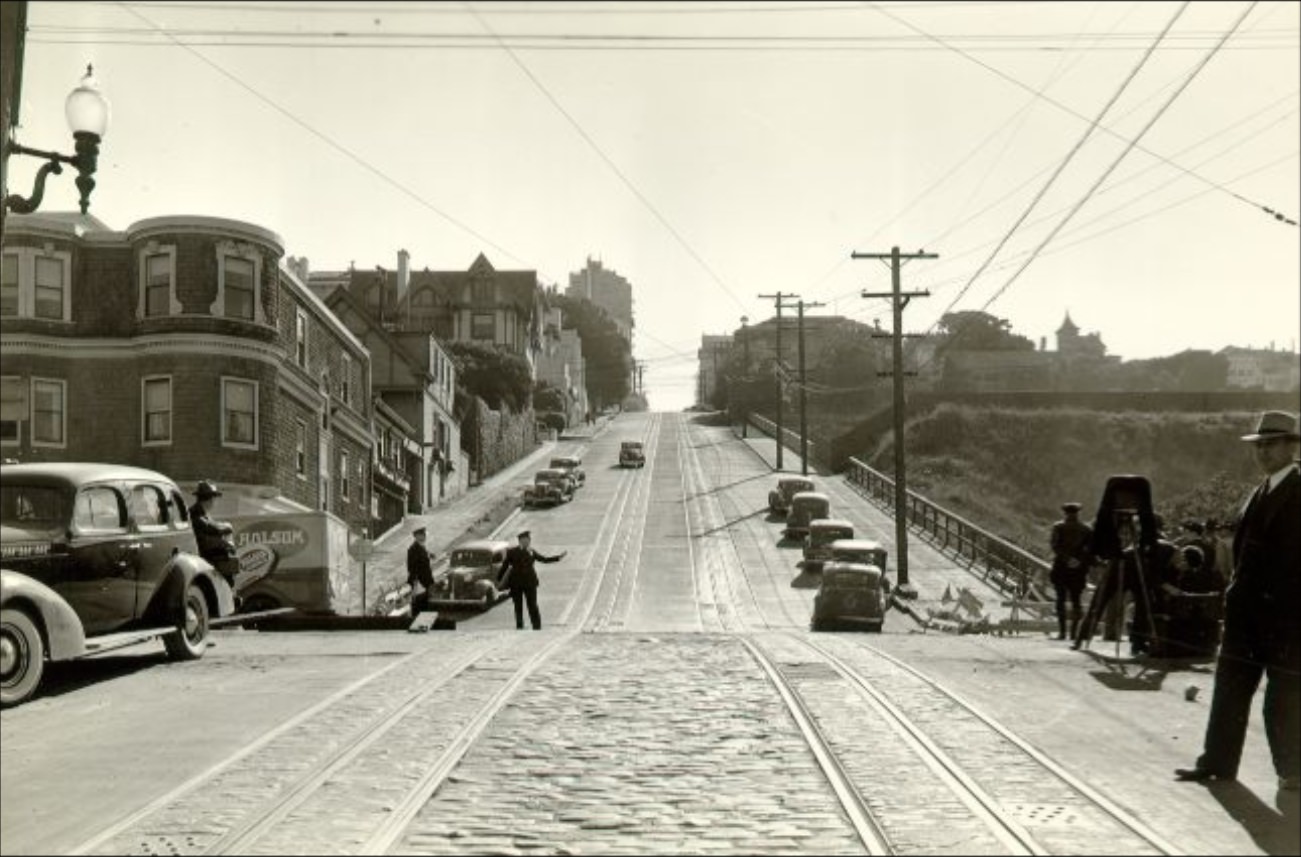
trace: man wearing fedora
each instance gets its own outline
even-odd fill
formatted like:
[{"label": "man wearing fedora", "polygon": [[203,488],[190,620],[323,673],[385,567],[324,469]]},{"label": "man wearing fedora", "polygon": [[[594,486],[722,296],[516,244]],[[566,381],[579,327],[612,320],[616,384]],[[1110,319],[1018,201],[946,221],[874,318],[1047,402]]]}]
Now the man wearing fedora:
[{"label": "man wearing fedora", "polygon": [[518,534],[518,545],[509,549],[497,576],[498,586],[509,588],[513,603],[516,628],[523,630],[523,610],[526,603],[533,630],[541,630],[541,619],[537,601],[537,592],[539,581],[534,562],[551,563],[559,561],[567,555],[567,550],[555,556],[546,556],[531,548],[531,532],[523,531]]},{"label": "man wearing fedora", "polygon": [[1054,587],[1056,600],[1056,614],[1058,622],[1058,640],[1066,640],[1066,604],[1068,596],[1071,604],[1071,637],[1075,635],[1082,617],[1081,600],[1091,562],[1090,546],[1093,528],[1079,519],[1081,504],[1077,502],[1068,502],[1061,506],[1065,518],[1055,523],[1051,529],[1050,544],[1053,554],[1053,562],[1050,573],[1050,581]]},{"label": "man wearing fedora", "polygon": [[233,527],[230,523],[214,520],[210,515],[216,498],[223,494],[212,481],[201,480],[194,491],[196,502],[188,509],[200,556],[214,567],[226,580],[233,590],[238,567],[233,536]]},{"label": "man wearing fedora", "polygon": [[1265,730],[1280,789],[1294,791],[1301,785],[1301,624],[1296,620],[1301,594],[1301,479],[1296,458],[1301,447],[1297,416],[1272,410],[1261,415],[1256,431],[1241,438],[1252,445],[1254,460],[1265,478],[1243,505],[1233,537],[1233,577],[1225,593],[1224,633],[1217,663],[1213,696],[1202,754],[1192,768],[1175,769],[1177,779],[1186,781],[1233,780],[1237,776],[1253,697],[1263,677],[1266,682],[1263,704]]}]

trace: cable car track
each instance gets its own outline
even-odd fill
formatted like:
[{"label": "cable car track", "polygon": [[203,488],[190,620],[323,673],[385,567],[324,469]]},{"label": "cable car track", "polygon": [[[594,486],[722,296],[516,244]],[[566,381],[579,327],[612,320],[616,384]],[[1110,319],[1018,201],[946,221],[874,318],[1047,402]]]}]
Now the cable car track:
[{"label": "cable car track", "polygon": [[[909,789],[916,803],[919,789],[943,790],[950,796],[944,824],[964,830],[963,836],[983,835],[998,853],[1043,854],[1089,850],[1088,842],[1108,841],[1122,853],[1179,854],[1175,847],[1114,803],[1010,731],[922,673],[874,646],[853,644],[839,637],[822,643],[795,631],[750,635],[743,641],[785,701],[864,845],[871,854],[940,850],[940,845],[906,826],[908,815],[924,812],[925,806],[890,805],[889,782],[873,774],[872,747],[887,748],[894,754],[905,749],[913,758]],[[863,667],[832,651],[833,646],[851,648],[862,664],[887,664],[881,669],[905,674],[912,687],[901,687],[892,680],[866,675]],[[851,687],[864,707],[851,717],[846,713],[843,690]],[[858,730],[866,718],[875,739],[864,752]],[[932,795],[931,802],[938,805],[944,799]],[[869,809],[869,794],[878,808]],[[866,811],[871,822],[858,820]],[[919,786],[923,774],[930,780]]]}]

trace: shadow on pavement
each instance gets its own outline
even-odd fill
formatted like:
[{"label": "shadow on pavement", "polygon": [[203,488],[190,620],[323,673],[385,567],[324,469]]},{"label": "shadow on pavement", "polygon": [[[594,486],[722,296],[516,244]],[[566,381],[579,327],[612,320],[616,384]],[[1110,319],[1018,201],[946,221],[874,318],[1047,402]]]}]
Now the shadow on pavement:
[{"label": "shadow on pavement", "polygon": [[1271,855],[1290,855],[1301,854],[1301,816],[1298,809],[1301,792],[1277,790],[1273,806],[1269,806],[1254,793],[1237,781],[1222,782],[1216,781],[1205,786],[1231,817],[1241,825],[1264,852]]},{"label": "shadow on pavement", "polygon": [[164,652],[153,653],[104,655],[78,660],[48,663],[37,697],[57,696],[77,691],[90,686],[132,674],[136,672],[169,663],[169,659]]},{"label": "shadow on pavement", "polygon": [[1104,669],[1091,671],[1090,675],[1109,689],[1124,691],[1155,691],[1160,689],[1168,672],[1163,666],[1155,667],[1141,659],[1114,658],[1087,649],[1085,653]]}]

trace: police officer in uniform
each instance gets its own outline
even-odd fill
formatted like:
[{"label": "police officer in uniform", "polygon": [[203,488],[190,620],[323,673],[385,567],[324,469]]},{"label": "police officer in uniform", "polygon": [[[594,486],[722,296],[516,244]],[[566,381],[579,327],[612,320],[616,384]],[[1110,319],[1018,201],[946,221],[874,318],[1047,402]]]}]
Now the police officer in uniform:
[{"label": "police officer in uniform", "polygon": [[1077,502],[1068,502],[1061,506],[1065,518],[1052,526],[1050,541],[1053,557],[1050,580],[1054,587],[1056,599],[1056,614],[1059,628],[1057,640],[1066,640],[1066,603],[1068,596],[1071,604],[1071,633],[1074,638],[1082,616],[1081,600],[1092,558],[1090,551],[1092,528],[1079,519],[1081,504]]},{"label": "police officer in uniform", "polygon": [[555,556],[547,556],[539,553],[531,548],[531,532],[523,531],[518,534],[518,545],[509,549],[497,576],[498,586],[509,588],[513,604],[517,629],[523,629],[523,610],[526,602],[533,630],[541,630],[541,619],[537,601],[537,590],[539,582],[535,567],[535,562],[550,563],[559,561],[567,555],[567,550]]}]

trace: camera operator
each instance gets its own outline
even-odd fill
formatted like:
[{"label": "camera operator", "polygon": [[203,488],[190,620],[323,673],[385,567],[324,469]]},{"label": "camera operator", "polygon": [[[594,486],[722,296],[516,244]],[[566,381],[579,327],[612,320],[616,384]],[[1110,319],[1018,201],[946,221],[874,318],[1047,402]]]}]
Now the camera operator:
[{"label": "camera operator", "polygon": [[1151,650],[1153,639],[1153,606],[1163,597],[1161,586],[1172,579],[1175,546],[1160,537],[1161,520],[1152,510],[1149,484],[1144,477],[1120,476],[1108,480],[1093,529],[1092,553],[1107,562],[1107,566],[1074,637],[1071,648],[1078,650],[1086,640],[1091,640],[1097,623],[1113,598],[1119,596],[1117,606],[1123,616],[1127,594],[1134,599],[1134,617],[1130,632],[1131,655],[1143,654]]}]

